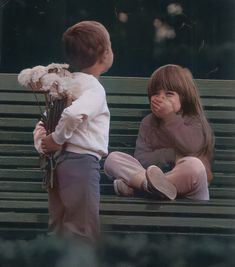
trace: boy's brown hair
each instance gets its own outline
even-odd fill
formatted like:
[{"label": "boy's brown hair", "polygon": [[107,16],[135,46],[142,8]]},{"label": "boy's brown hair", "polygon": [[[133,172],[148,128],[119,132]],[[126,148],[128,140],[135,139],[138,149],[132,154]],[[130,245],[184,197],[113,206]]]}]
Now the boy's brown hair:
[{"label": "boy's brown hair", "polygon": [[87,68],[92,66],[99,60],[100,60],[105,51],[110,45],[110,41],[108,32],[104,26],[100,23],[95,21],[83,21],[74,25],[67,29],[63,35],[63,42],[66,56],[68,61],[72,68],[76,69],[76,70],[80,71]]},{"label": "boy's brown hair", "polygon": [[191,116],[198,116],[202,124],[204,131],[205,141],[205,145],[201,151],[199,151],[199,154],[203,154],[208,153],[213,154],[213,146],[214,140],[211,128],[208,123],[204,113],[197,87],[194,81],[192,74],[189,70],[178,65],[169,64],[161,67],[156,70],[152,75],[149,81],[148,86],[148,96],[150,101],[152,96],[157,94],[159,90],[169,91],[173,91],[177,92],[180,98],[181,107],[180,111],[183,117],[184,115]]}]

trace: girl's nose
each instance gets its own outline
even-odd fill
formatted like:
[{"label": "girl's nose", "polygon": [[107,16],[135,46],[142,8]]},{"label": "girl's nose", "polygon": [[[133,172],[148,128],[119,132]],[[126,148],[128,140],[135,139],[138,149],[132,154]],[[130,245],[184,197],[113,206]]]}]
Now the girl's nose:
[{"label": "girl's nose", "polygon": [[163,92],[159,93],[156,97],[158,98],[156,99],[163,100],[165,99],[165,94]]}]

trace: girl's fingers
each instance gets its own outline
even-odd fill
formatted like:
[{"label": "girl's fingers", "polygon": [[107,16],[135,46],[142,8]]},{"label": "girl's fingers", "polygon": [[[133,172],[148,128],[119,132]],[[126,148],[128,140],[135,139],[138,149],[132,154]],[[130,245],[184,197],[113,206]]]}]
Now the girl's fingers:
[{"label": "girl's fingers", "polygon": [[161,101],[157,100],[152,100],[154,101],[150,101],[154,104],[163,104],[164,102],[160,100]]},{"label": "girl's fingers", "polygon": [[43,129],[39,129],[35,131],[35,135],[42,136],[46,136],[46,131]]},{"label": "girl's fingers", "polygon": [[158,110],[161,109],[162,105],[158,103],[154,103],[151,105],[154,109]]}]

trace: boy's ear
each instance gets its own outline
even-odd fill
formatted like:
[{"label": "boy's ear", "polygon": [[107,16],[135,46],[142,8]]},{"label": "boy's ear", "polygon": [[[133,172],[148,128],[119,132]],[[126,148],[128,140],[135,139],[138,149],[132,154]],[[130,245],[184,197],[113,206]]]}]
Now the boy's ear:
[{"label": "boy's ear", "polygon": [[107,57],[108,57],[109,51],[110,50],[106,49],[105,50],[103,54],[100,59],[101,62],[105,62]]}]

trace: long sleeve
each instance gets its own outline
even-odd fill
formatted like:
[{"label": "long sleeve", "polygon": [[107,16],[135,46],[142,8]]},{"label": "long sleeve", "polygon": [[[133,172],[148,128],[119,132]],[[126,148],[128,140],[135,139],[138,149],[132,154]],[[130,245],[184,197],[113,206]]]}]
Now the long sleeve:
[{"label": "long sleeve", "polygon": [[184,118],[180,115],[178,115],[174,114],[170,119],[163,124],[162,130],[171,141],[174,148],[176,149],[177,153],[179,153],[183,155],[195,155],[203,147],[205,139],[203,132],[202,125],[199,119],[200,118],[194,117],[189,118]]},{"label": "long sleeve", "polygon": [[154,145],[149,134],[151,127],[148,122],[147,124],[145,119],[141,123],[136,143],[135,154],[134,152],[134,157],[139,160],[142,165],[146,168],[151,165],[156,165],[160,167],[161,168],[163,168],[170,164],[175,162],[175,153],[174,149],[167,147],[169,148],[160,148],[161,146],[161,142],[160,140],[156,140],[157,136],[155,139]]},{"label": "long sleeve", "polygon": [[52,134],[54,141],[59,144],[62,144],[67,141],[71,138],[75,130],[79,129],[79,124],[85,124],[88,120],[92,120],[97,114],[101,109],[104,101],[104,97],[99,93],[97,93],[91,90],[87,90],[75,101],[73,102],[71,106],[67,107],[63,112],[61,117],[55,130]]}]

